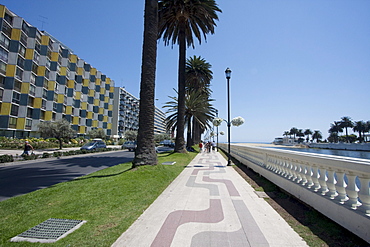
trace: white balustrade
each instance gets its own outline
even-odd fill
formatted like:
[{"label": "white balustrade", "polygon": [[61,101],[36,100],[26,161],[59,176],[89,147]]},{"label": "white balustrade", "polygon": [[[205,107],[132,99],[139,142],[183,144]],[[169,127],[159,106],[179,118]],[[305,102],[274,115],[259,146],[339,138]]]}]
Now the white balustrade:
[{"label": "white balustrade", "polygon": [[[285,150],[237,145],[231,145],[231,155],[278,186],[310,205],[322,213],[361,237],[370,243],[370,235],[367,230],[370,225],[370,162],[369,160],[301,152]],[[220,147],[226,150],[226,144],[219,144]],[[288,184],[286,181],[292,181]]]}]

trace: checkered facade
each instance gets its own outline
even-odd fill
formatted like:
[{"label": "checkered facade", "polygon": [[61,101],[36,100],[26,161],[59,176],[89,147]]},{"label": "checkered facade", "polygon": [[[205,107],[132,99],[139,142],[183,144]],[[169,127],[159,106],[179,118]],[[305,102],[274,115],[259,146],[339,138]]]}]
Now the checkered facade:
[{"label": "checkered facade", "polygon": [[73,53],[73,51],[45,31],[40,31],[0,4],[0,132],[0,136],[12,136],[20,138],[31,136],[37,136],[38,124],[42,121],[55,121],[63,118],[69,121],[80,136],[93,129],[103,129],[108,136],[112,134],[114,82],[95,68]]}]

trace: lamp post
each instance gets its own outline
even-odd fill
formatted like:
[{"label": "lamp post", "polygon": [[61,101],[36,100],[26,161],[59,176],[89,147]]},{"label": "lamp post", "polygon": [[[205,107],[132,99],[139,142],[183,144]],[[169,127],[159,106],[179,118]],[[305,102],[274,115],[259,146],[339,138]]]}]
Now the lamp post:
[{"label": "lamp post", "polygon": [[229,166],[231,165],[230,148],[230,124],[231,126],[230,117],[230,84],[231,72],[232,72],[228,67],[225,71],[225,73],[227,81],[227,87],[228,109],[228,118],[227,122],[228,132],[228,161],[227,165]]}]

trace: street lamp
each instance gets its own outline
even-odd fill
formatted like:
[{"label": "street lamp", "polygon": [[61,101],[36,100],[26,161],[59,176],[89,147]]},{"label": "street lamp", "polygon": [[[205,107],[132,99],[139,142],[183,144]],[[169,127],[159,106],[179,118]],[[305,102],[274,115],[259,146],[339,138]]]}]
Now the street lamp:
[{"label": "street lamp", "polygon": [[227,81],[227,85],[228,103],[228,117],[227,121],[221,118],[218,118],[218,115],[217,117],[213,119],[213,125],[217,127],[224,121],[227,123],[228,131],[228,161],[227,165],[230,166],[231,164],[230,145],[230,130],[231,124],[235,126],[239,126],[243,124],[244,123],[244,119],[241,117],[237,117],[233,119],[230,122],[230,85],[231,71],[228,67],[225,72],[226,77]]}]

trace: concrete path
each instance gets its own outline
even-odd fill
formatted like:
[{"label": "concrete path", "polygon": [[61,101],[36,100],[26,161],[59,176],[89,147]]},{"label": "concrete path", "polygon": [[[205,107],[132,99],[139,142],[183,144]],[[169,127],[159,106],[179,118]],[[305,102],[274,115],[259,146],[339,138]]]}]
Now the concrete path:
[{"label": "concrete path", "polygon": [[158,198],[138,219],[129,229],[120,236],[112,246],[159,247],[171,246],[175,247],[190,246],[194,247],[215,246],[223,247],[232,246],[240,247],[257,246],[261,247],[270,246],[308,246],[263,198],[259,198],[250,185],[230,166],[226,166],[227,162],[218,152],[199,153],[195,158]]}]

